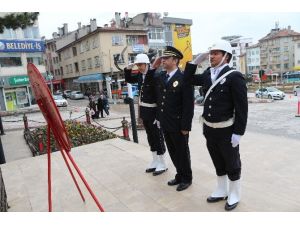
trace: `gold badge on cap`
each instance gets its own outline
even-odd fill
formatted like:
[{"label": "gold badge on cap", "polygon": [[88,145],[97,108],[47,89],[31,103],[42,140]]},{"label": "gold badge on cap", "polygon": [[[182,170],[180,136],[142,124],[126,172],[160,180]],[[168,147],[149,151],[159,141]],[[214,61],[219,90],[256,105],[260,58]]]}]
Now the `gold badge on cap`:
[{"label": "gold badge on cap", "polygon": [[174,81],[173,83],[173,87],[177,87],[179,83],[178,81]]}]

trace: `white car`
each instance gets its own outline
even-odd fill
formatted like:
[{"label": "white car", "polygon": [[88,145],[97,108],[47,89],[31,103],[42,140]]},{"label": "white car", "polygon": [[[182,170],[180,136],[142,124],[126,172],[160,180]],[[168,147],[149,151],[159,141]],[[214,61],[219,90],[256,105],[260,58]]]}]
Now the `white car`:
[{"label": "white car", "polygon": [[263,98],[274,99],[278,99],[283,100],[285,97],[285,93],[281,91],[274,87],[268,87],[259,89],[255,92],[255,96],[258,98]]},{"label": "white car", "polygon": [[78,91],[72,91],[70,95],[70,99],[84,99],[84,94],[82,92]]},{"label": "white car", "polygon": [[295,96],[297,96],[297,93],[300,93],[300,86],[298,85],[299,86],[294,86],[293,91]]},{"label": "white car", "polygon": [[67,107],[68,105],[68,101],[65,99],[60,95],[53,95],[53,98],[56,104],[56,106],[61,107]]}]

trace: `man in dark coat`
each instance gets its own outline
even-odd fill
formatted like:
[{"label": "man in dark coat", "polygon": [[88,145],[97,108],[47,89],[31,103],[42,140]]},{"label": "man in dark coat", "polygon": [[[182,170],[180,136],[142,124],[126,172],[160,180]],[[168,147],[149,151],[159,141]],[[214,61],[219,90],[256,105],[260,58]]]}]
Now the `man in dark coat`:
[{"label": "man in dark coat", "polygon": [[175,178],[169,181],[168,185],[173,186],[177,185],[176,191],[181,191],[187,189],[192,183],[192,174],[190,152],[188,143],[189,137],[189,132],[191,129],[194,107],[194,91],[193,87],[185,82],[183,74],[178,67],[180,61],[183,57],[182,53],[174,47],[167,46],[162,57],[158,58],[153,64],[153,67],[157,67],[160,63],[165,71],[155,76],[155,83],[158,106],[159,121],[163,130],[166,143],[172,161],[176,169],[176,173]]},{"label": "man in dark coat", "polygon": [[[157,116],[157,106],[155,94],[154,89],[153,79],[153,75],[155,71],[149,67],[150,62],[148,56],[145,54],[138,54],[135,59],[134,64],[130,64],[124,69],[125,75],[125,81],[129,83],[138,83],[139,89],[140,91],[139,100],[140,118],[142,119],[145,130],[146,130],[148,142],[151,150],[153,159],[149,166],[146,170],[147,173],[153,172],[153,176],[159,175],[166,171],[167,167],[165,161],[165,148],[163,135],[158,123]],[[135,75],[131,74],[133,65],[135,65],[138,67],[139,73]]]},{"label": "man in dark coat", "polygon": [[[200,54],[191,64],[187,62],[187,67],[191,71],[186,74],[186,79],[192,84],[198,86],[202,86],[205,95],[203,115],[202,114],[203,126],[203,133],[207,142],[206,144],[216,170],[217,178],[217,187],[207,199],[207,202],[212,203],[227,199],[225,206],[225,210],[229,211],[235,208],[240,200],[240,189],[241,163],[239,151],[239,142],[241,137],[245,132],[247,122],[248,106],[246,81],[240,72],[233,70],[228,65],[232,57],[232,48],[229,42],[221,40],[212,46],[209,53],[211,67],[207,69],[204,73],[199,76],[194,74],[197,66],[203,58]],[[229,190],[228,187],[228,177],[229,179]]]}]

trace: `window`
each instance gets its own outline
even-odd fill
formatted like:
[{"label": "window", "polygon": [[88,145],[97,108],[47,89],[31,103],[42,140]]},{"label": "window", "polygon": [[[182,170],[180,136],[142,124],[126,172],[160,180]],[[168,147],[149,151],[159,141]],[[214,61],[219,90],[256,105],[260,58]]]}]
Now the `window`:
[{"label": "window", "polygon": [[89,51],[90,49],[90,44],[88,40],[85,42],[85,51]]},{"label": "window", "polygon": [[75,72],[79,72],[79,67],[77,62],[75,63],[74,64],[75,68]]},{"label": "window", "polygon": [[148,35],[149,39],[159,40],[160,39],[164,39],[163,33],[163,29],[161,28],[150,28],[149,31]]},{"label": "window", "polygon": [[298,42],[297,47],[300,48],[300,43],[299,44]]},{"label": "window", "polygon": [[77,46],[73,47],[72,46],[73,56],[77,56],[77,51],[76,47]]},{"label": "window", "polygon": [[126,42],[129,46],[130,45],[138,44],[138,36],[129,35],[127,36],[126,37]]},{"label": "window", "polygon": [[43,64],[43,59],[40,57],[27,57],[27,63],[32,63],[36,65],[43,65],[44,63]]},{"label": "window", "polygon": [[92,42],[92,47],[95,48],[99,47],[99,42],[98,37],[95,37]]},{"label": "window", "polygon": [[298,60],[297,64],[300,64],[300,60]]},{"label": "window", "polygon": [[232,50],[232,53],[235,54],[235,50]]},{"label": "window", "polygon": [[88,69],[92,69],[92,60],[93,59],[89,58],[88,57],[87,62]]},{"label": "window", "polygon": [[95,67],[100,67],[100,57],[99,56],[95,56],[94,58],[95,62]]},{"label": "window", "polygon": [[289,64],[287,63],[284,64],[284,69],[288,69],[289,68]]},{"label": "window", "polygon": [[69,65],[66,65],[66,74],[70,73],[69,72]]},{"label": "window", "polygon": [[72,73],[73,73],[73,71],[72,64],[69,64],[69,72]]},{"label": "window", "polygon": [[123,41],[122,36],[118,35],[114,35],[113,37],[112,35],[112,45],[122,45],[123,43]]},{"label": "window", "polygon": [[86,70],[86,65],[85,60],[82,60],[81,63],[81,67],[82,71]]},{"label": "window", "polygon": [[0,57],[0,63],[1,67],[7,67],[22,66],[21,57]]}]

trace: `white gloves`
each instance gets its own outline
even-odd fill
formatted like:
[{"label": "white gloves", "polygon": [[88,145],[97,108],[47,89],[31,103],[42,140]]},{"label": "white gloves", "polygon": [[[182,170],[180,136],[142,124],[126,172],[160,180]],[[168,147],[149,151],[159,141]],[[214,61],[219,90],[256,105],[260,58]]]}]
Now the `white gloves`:
[{"label": "white gloves", "polygon": [[191,63],[197,65],[203,62],[203,60],[204,62],[206,58],[208,53],[199,53],[196,57]]},{"label": "white gloves", "polygon": [[129,70],[131,70],[135,64],[133,63],[129,63],[126,68]]},{"label": "white gloves", "polygon": [[231,141],[233,149],[234,148],[238,146],[240,141],[241,135],[233,134],[232,133]]}]

